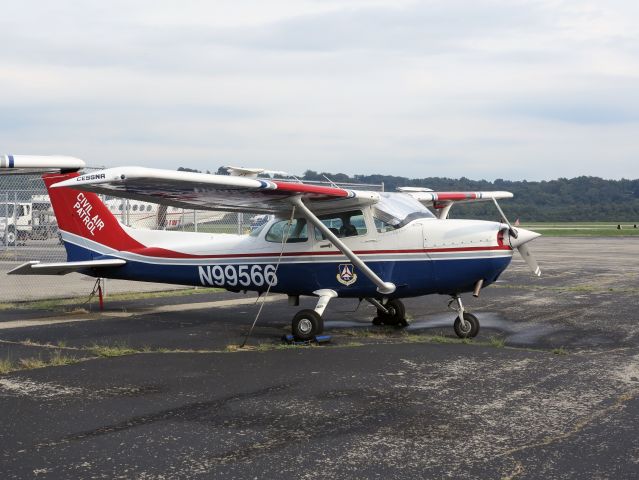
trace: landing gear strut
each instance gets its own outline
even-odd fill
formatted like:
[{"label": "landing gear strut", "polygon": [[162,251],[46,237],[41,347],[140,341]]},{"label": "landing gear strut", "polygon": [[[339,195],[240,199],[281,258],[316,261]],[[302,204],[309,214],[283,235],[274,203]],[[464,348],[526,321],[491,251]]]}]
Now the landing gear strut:
[{"label": "landing gear strut", "polygon": [[292,318],[292,334],[295,340],[303,342],[312,340],[323,332],[324,324],[322,317],[323,312],[331,299],[337,297],[337,293],[333,290],[327,289],[323,289],[312,292],[320,298],[314,310],[306,309],[300,311]]},{"label": "landing gear strut", "polygon": [[[479,321],[475,315],[465,311],[462,301],[459,295],[454,295],[449,303],[449,307],[457,312],[459,316],[455,319],[454,326],[454,331],[459,338],[473,338],[478,334],[480,327]],[[456,306],[452,306],[454,302]]]},{"label": "landing gear strut", "polygon": [[377,308],[377,315],[372,321],[374,325],[388,325],[400,327],[405,327],[409,325],[406,319],[406,313],[404,304],[398,299],[389,300],[384,304],[375,299],[370,298],[366,300]]}]

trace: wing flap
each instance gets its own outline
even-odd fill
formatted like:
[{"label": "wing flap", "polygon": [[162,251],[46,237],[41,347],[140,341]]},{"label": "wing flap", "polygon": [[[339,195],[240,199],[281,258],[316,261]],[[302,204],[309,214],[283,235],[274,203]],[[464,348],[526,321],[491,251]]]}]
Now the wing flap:
[{"label": "wing flap", "polygon": [[19,266],[8,272],[9,275],[62,275],[90,268],[98,268],[115,267],[125,265],[126,261],[122,259],[105,259],[103,260],[82,261],[70,262],[48,263],[42,263],[39,261],[29,261]]}]

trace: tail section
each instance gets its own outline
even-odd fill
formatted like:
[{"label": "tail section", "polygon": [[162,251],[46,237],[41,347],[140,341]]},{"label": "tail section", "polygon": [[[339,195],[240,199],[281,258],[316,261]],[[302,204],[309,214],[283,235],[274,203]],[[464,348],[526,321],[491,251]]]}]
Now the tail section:
[{"label": "tail section", "polygon": [[131,237],[96,194],[67,188],[50,188],[53,184],[76,177],[78,173],[74,173],[42,175],[47,188],[50,199],[67,252],[68,261],[91,260],[104,257],[113,251],[138,249],[145,247]]}]

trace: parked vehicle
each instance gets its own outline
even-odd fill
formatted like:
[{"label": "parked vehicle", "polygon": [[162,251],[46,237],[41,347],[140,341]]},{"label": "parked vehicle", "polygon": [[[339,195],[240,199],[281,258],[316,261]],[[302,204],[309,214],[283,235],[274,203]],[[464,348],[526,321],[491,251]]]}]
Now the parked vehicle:
[{"label": "parked vehicle", "polygon": [[19,202],[0,203],[0,238],[5,245],[12,245],[28,239],[47,239],[56,234],[57,230],[57,222],[47,195],[32,196],[31,201]]}]

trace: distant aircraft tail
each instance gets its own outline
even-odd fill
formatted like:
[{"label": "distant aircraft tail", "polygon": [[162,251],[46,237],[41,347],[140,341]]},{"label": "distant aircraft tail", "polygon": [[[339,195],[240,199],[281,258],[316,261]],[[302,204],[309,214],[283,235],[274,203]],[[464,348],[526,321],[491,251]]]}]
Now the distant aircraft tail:
[{"label": "distant aircraft tail", "polygon": [[103,258],[114,250],[131,250],[144,247],[127,233],[117,219],[109,210],[96,194],[67,188],[51,188],[53,184],[76,177],[78,172],[62,174],[47,174],[43,177],[58,224],[59,229],[67,252],[67,261],[79,261]]}]

